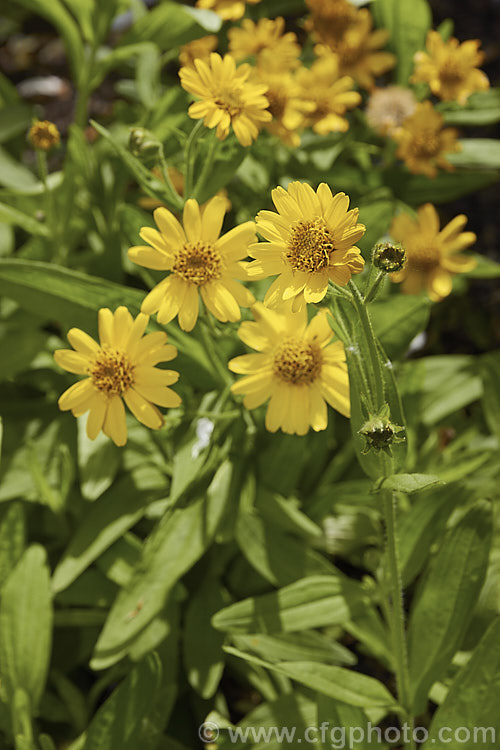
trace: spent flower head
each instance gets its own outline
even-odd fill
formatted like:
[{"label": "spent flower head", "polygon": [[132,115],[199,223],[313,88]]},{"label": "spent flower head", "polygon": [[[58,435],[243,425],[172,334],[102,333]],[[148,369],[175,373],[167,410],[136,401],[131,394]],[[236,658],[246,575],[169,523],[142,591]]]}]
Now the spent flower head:
[{"label": "spent flower head", "polygon": [[48,151],[60,144],[60,133],[57,127],[53,122],[46,120],[42,121],[36,120],[32,125],[28,133],[28,138],[30,142],[34,147],[43,151]]},{"label": "spent flower head", "polygon": [[403,434],[406,428],[395,424],[390,421],[390,410],[388,404],[384,404],[382,408],[375,415],[370,415],[368,419],[359,430],[359,434],[365,438],[366,444],[363,453],[368,453],[371,449],[376,452],[383,451],[391,455],[391,446],[394,444],[404,442],[405,438]]},{"label": "spent flower head", "polygon": [[402,270],[406,261],[406,255],[404,247],[400,244],[388,242],[380,242],[375,245],[373,253],[373,263],[375,267],[386,273],[392,273]]}]

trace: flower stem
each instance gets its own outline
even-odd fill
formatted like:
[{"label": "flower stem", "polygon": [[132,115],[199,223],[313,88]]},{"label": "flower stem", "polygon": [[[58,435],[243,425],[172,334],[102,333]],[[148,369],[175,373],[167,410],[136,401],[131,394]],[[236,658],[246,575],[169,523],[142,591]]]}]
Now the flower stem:
[{"label": "flower stem", "polygon": [[219,141],[213,131],[210,136],[211,139],[209,144],[208,151],[204,164],[193,191],[193,197],[198,199],[205,185],[208,176],[212,168]]},{"label": "flower stem", "polygon": [[386,549],[388,569],[387,586],[390,600],[388,610],[395,660],[396,678],[399,703],[405,710],[410,726],[411,736],[409,746],[414,749],[413,730],[413,719],[411,715],[411,702],[404,612],[402,592],[402,582],[397,542],[397,526],[395,498],[393,493],[389,491],[382,491],[382,499],[386,533]]},{"label": "flower stem", "polygon": [[225,387],[231,386],[233,381],[229,371],[220,358],[215,344],[213,335],[215,332],[214,326],[208,310],[204,309],[204,314],[200,321],[200,329],[203,345],[208,358],[218,376]]},{"label": "flower stem", "polygon": [[193,188],[193,180],[196,152],[196,143],[203,125],[203,121],[199,119],[194,126],[187,140],[185,150],[185,176],[184,195],[185,199],[190,198]]},{"label": "flower stem", "polygon": [[371,374],[370,380],[374,386],[376,402],[374,406],[376,412],[383,406],[385,401],[383,376],[376,342],[371,322],[365,305],[362,297],[358,289],[351,280],[348,285],[352,294],[352,300],[357,312],[361,324],[366,345],[369,353]]},{"label": "flower stem", "polygon": [[162,174],[165,183],[167,196],[168,200],[174,209],[181,210],[183,203],[182,199],[175,189],[168,172],[168,166],[165,158],[163,144],[159,150],[159,161]]}]

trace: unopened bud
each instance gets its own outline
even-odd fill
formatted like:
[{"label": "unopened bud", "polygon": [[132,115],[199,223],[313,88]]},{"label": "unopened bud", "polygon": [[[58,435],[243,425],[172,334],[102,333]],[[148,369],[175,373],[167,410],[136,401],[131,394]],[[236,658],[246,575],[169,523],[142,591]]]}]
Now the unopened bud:
[{"label": "unopened bud", "polygon": [[382,450],[390,454],[390,448],[392,444],[403,442],[405,438],[400,434],[404,432],[404,427],[392,423],[389,418],[389,407],[386,403],[379,412],[369,418],[358,432],[366,439],[366,445],[363,453],[367,453],[371,450],[379,451]]},{"label": "unopened bud", "polygon": [[373,256],[373,265],[386,273],[391,273],[399,271],[404,267],[406,260],[406,254],[403,245],[387,242],[380,242],[375,245]]},{"label": "unopened bud", "polygon": [[48,151],[60,144],[60,134],[58,128],[54,123],[47,120],[43,121],[36,120],[32,125],[28,133],[28,138],[31,144],[36,148],[44,151]]},{"label": "unopened bud", "polygon": [[145,162],[152,164],[156,161],[162,146],[159,140],[148,130],[140,127],[131,128],[129,139],[129,149],[133,155]]}]

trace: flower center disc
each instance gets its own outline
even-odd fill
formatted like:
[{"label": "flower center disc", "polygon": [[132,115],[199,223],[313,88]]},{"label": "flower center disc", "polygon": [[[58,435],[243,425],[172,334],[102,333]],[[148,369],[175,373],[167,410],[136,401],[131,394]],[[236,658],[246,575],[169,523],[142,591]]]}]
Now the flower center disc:
[{"label": "flower center disc", "polygon": [[463,66],[458,60],[452,59],[448,59],[441,67],[439,71],[439,76],[443,82],[449,85],[455,85],[460,83],[465,78],[464,73]]},{"label": "flower center disc", "polygon": [[431,240],[428,241],[424,238],[420,238],[412,243],[407,254],[407,261],[409,266],[415,270],[424,271],[428,271],[433,269],[439,264],[440,254],[437,245]]},{"label": "flower center disc", "polygon": [[116,395],[120,395],[128,389],[133,383],[133,367],[125,354],[115,349],[106,347],[101,349],[97,355],[91,368],[90,373],[93,385],[99,390],[109,396]]},{"label": "flower center disc", "polygon": [[222,261],[219,252],[210,244],[199,241],[195,243],[186,243],[177,253],[175,262],[172,268],[173,272],[180,276],[185,280],[194,284],[200,286],[213,280],[220,278],[222,270]]},{"label": "flower center disc", "polygon": [[273,371],[278,377],[285,382],[295,385],[306,385],[312,383],[320,374],[322,361],[320,348],[309,343],[297,339],[289,338],[284,341],[275,351]]},{"label": "flower center disc", "polygon": [[240,114],[243,108],[243,104],[237,91],[229,90],[222,90],[214,99],[215,104],[220,108],[226,111],[229,115],[232,118]]},{"label": "flower center disc", "polygon": [[329,265],[330,255],[334,250],[333,238],[323,218],[319,217],[313,220],[305,221],[301,220],[291,227],[286,256],[294,271],[318,272]]},{"label": "flower center disc", "polygon": [[440,143],[439,145],[439,140],[435,132],[428,130],[418,134],[414,134],[411,146],[413,152],[417,158],[427,158],[435,156],[439,151]]}]

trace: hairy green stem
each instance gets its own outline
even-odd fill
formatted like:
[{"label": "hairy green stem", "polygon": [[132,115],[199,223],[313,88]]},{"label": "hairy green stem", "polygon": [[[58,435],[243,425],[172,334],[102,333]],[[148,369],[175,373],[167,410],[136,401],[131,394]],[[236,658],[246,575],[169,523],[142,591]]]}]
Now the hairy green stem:
[{"label": "hairy green stem", "polygon": [[203,121],[199,119],[194,126],[187,140],[185,150],[185,171],[184,194],[185,199],[192,197],[194,168],[196,155],[196,145],[200,132],[203,127]]},{"label": "hairy green stem", "polygon": [[193,191],[193,197],[198,199],[205,185],[208,176],[212,167],[219,142],[213,131],[210,135],[211,140],[210,141],[207,155],[203,166]]},{"label": "hairy green stem", "polygon": [[376,403],[374,405],[376,412],[382,407],[385,401],[383,377],[376,343],[371,322],[365,305],[362,297],[358,289],[351,280],[348,285],[352,293],[352,300],[357,312],[362,328],[370,359],[371,381],[374,387]]}]

